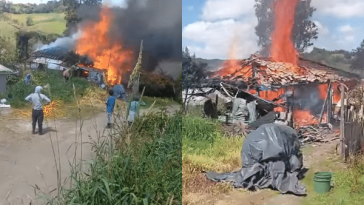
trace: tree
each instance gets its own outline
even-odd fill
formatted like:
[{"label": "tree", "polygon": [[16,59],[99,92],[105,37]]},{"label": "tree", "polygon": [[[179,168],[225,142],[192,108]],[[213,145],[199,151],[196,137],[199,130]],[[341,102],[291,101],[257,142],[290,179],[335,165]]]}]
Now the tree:
[{"label": "tree", "polygon": [[207,63],[197,63],[195,59],[195,55],[191,56],[189,52],[189,50],[186,46],[185,51],[182,51],[182,90],[185,90],[185,96],[184,96],[182,108],[185,113],[188,110],[187,105],[190,99],[187,95],[190,89],[191,91],[192,89],[192,95],[197,87],[201,84],[203,79],[205,79],[204,69],[207,67]]},{"label": "tree", "polygon": [[66,29],[64,33],[65,34],[67,35],[71,33],[72,30],[77,28],[77,24],[82,20],[77,14],[77,12],[78,8],[82,5],[100,5],[102,4],[102,0],[63,0],[63,4],[66,8],[65,11]]},{"label": "tree", "polygon": [[11,44],[11,39],[9,38],[4,37],[0,37],[0,64],[7,65],[8,65],[14,62],[16,58],[16,51],[15,46],[12,42]]},{"label": "tree", "polygon": [[29,16],[28,18],[27,16],[26,25],[29,26],[33,26],[34,25],[33,18]]},{"label": "tree", "polygon": [[351,65],[351,69],[356,70],[364,70],[364,40],[363,40],[358,48],[353,50],[354,56],[354,60]]},{"label": "tree", "polygon": [[[303,52],[305,48],[313,45],[312,40],[317,39],[318,29],[314,22],[313,23],[310,19],[313,13],[316,9],[310,6],[311,0],[300,0],[296,8],[295,18],[295,22],[293,30],[293,38],[296,48],[299,52]],[[274,9],[272,8],[275,2],[280,0],[255,0],[255,13],[258,20],[258,24],[255,28],[256,35],[259,37],[258,45],[262,47],[261,54],[267,55],[269,51],[269,47],[271,43],[271,34],[274,29]]]}]

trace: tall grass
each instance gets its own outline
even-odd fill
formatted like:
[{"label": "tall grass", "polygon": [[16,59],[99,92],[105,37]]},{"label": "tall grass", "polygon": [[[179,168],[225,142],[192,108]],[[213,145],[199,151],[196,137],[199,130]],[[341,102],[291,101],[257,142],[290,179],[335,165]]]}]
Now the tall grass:
[{"label": "tall grass", "polygon": [[54,204],[93,204],[97,205],[101,204],[105,205],[128,204],[181,204],[182,195],[181,148],[181,137],[182,117],[180,113],[172,116],[163,111],[146,114],[137,120],[130,129],[126,128],[124,123],[120,121],[116,127],[114,132],[102,135],[93,144],[96,155],[90,166],[90,171],[85,173],[78,170],[78,165],[73,167],[72,181],[72,188],[68,189],[64,187],[57,201],[51,202]]},{"label": "tall grass", "polygon": [[198,117],[188,115],[183,118],[182,137],[182,154],[183,172],[182,181],[183,185],[184,201],[189,201],[189,199],[185,197],[190,193],[207,193],[216,192],[221,193],[230,190],[231,186],[224,184],[215,184],[207,180],[205,176],[203,176],[203,172],[208,171],[216,171],[221,172],[228,171],[232,171],[241,167],[241,156],[240,156],[243,140],[241,136],[227,136],[222,129],[221,125],[216,122]]}]

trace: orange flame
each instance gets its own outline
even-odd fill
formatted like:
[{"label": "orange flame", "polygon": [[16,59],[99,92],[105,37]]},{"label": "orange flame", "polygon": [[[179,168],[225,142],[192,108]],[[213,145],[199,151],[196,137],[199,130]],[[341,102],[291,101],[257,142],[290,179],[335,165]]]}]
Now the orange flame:
[{"label": "orange flame", "polygon": [[285,62],[291,63],[296,66],[298,65],[298,60],[297,55],[294,44],[292,40],[292,29],[294,25],[295,13],[295,9],[297,5],[299,0],[278,0],[275,4],[275,28],[272,34],[272,43],[270,52],[271,56],[274,61]]},{"label": "orange flame", "polygon": [[107,70],[107,80],[109,84],[113,85],[121,83],[122,77],[123,74],[131,69],[131,61],[133,58],[133,54],[131,50],[124,48],[122,41],[116,42],[112,42],[108,36],[111,23],[113,17],[111,9],[106,7],[103,7],[100,13],[100,19],[98,23],[90,22],[85,26],[81,29],[82,33],[81,37],[77,41],[76,48],[76,52],[80,55],[87,55],[94,63],[94,67],[98,69]]},{"label": "orange flame", "polygon": [[237,35],[235,35],[231,43],[229,51],[229,60],[225,60],[223,63],[223,68],[219,70],[217,74],[221,76],[223,76],[235,73],[236,72],[242,73],[241,72],[241,64],[239,60],[238,59],[238,51],[239,39]]}]

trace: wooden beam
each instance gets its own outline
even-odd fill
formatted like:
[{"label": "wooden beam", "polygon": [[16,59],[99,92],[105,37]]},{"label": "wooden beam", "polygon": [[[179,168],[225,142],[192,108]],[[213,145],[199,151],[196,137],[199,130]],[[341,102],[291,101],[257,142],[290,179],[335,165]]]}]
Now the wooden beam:
[{"label": "wooden beam", "polygon": [[319,124],[321,124],[324,114],[324,110],[326,109],[324,109],[326,104],[329,106],[327,102],[328,102],[328,99],[330,95],[331,87],[331,82],[330,80],[328,87],[327,94],[324,102],[322,108],[319,121]]},{"label": "wooden beam", "polygon": [[340,138],[341,156],[343,160],[345,157],[345,143],[344,145],[345,136],[344,132],[345,128],[345,107],[344,103],[345,97],[345,88],[342,84],[341,87],[341,109],[340,130]]},{"label": "wooden beam", "polygon": [[329,93],[327,105],[327,122],[330,123],[331,123],[332,115],[332,105],[333,89],[331,89],[333,88],[329,89]]}]

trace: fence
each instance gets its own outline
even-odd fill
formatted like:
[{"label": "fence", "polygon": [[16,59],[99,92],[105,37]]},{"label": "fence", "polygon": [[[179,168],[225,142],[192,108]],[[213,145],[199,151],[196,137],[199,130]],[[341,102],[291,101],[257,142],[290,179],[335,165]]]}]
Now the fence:
[{"label": "fence", "polygon": [[354,155],[363,151],[364,146],[364,106],[363,97],[364,95],[361,89],[359,93],[351,93],[350,96],[348,92],[345,96],[344,89],[342,89],[342,95],[341,105],[348,105],[346,106],[341,106],[341,119],[345,119],[340,121],[341,147],[341,156],[346,160],[350,155]]}]

